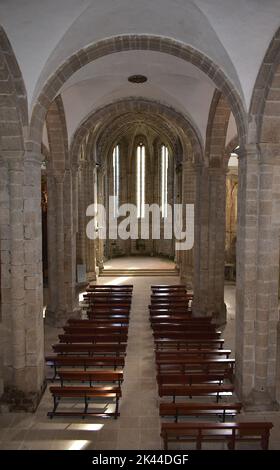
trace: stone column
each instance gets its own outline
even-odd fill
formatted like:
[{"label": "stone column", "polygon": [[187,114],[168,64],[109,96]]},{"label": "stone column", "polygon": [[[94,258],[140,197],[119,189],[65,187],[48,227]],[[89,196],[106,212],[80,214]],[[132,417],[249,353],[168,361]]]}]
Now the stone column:
[{"label": "stone column", "polygon": [[226,313],[224,301],[224,276],[225,254],[225,243],[226,215],[225,211],[226,205],[226,169],[222,167],[218,168],[209,168],[209,200],[210,204],[209,211],[209,273],[208,296],[208,309],[213,311],[216,315],[217,323],[224,323],[226,320]]},{"label": "stone column", "polygon": [[194,285],[195,291],[193,308],[196,314],[214,314],[217,323],[225,323],[224,295],[224,274],[225,240],[225,215],[226,193],[226,173],[224,168],[219,168],[197,167],[197,185],[195,211],[195,266]]},{"label": "stone column", "polygon": [[50,216],[48,219],[48,232],[49,294],[48,305],[46,313],[46,322],[58,326],[64,323],[66,318],[77,315],[76,280],[76,244],[75,221],[75,207],[72,184],[72,175],[70,169],[61,172],[55,171],[48,175],[48,181],[50,182],[49,203]]},{"label": "stone column", "polygon": [[[88,274],[87,272],[88,281],[92,281],[96,280],[96,276],[95,267],[96,263],[95,254],[95,241],[90,239],[86,237],[86,241],[88,249],[88,261],[87,259]],[[94,176],[95,168],[95,162],[91,161],[88,164],[87,192],[86,208],[89,205],[94,203],[94,188],[95,180]],[[86,220],[86,212],[84,216]]]},{"label": "stone column", "polygon": [[[38,394],[41,393],[44,380],[44,338],[43,315],[43,290],[42,257],[41,190],[41,169],[42,155],[26,152],[24,156],[24,267],[24,277],[25,299],[24,319],[25,339],[23,347],[25,351],[25,368],[18,375],[20,381],[24,386],[24,390]],[[16,322],[18,326],[22,324],[22,318],[18,318]],[[15,290],[17,287],[18,283],[15,279]],[[14,355],[17,356],[17,350]]]},{"label": "stone column", "polygon": [[1,290],[0,321],[0,398],[4,390],[4,360],[7,353],[6,347],[10,344],[7,340],[7,329],[8,325],[4,323],[4,318],[8,321],[10,308],[10,241],[9,232],[10,214],[9,177],[9,167],[7,158],[4,159],[0,151],[0,233],[0,242],[1,282],[0,286]]},{"label": "stone column", "polygon": [[46,313],[46,322],[49,322],[50,318],[54,318],[58,302],[58,283],[57,260],[57,236],[56,209],[57,195],[56,180],[52,172],[47,168],[47,182],[48,204],[47,224],[48,256],[48,299]]},{"label": "stone column", "polygon": [[[195,204],[195,171],[193,163],[188,160],[184,162],[183,171],[183,198],[184,204]],[[192,249],[184,252],[185,276],[185,281],[188,289],[193,289],[193,272],[194,268],[193,263],[193,253],[194,249]],[[187,219],[186,224],[189,223]]]},{"label": "stone column", "polygon": [[74,228],[74,221],[75,217],[74,208],[74,197],[72,183],[72,171],[68,168],[65,173],[63,193],[64,199],[63,209],[64,223],[64,273],[66,309],[67,318],[74,316],[78,313],[78,296],[76,296],[76,234]]},{"label": "stone column", "polygon": [[78,197],[78,223],[77,246],[77,264],[86,264],[86,248],[85,235],[86,237],[85,216],[86,207],[85,200],[85,184],[86,162],[81,162],[79,173]]},{"label": "stone column", "polygon": [[237,239],[237,276],[236,299],[236,357],[236,384],[238,393],[243,402],[251,407],[270,409],[274,406],[276,394],[277,346],[277,329],[279,320],[278,305],[279,248],[280,160],[279,146],[265,145],[258,147],[254,145],[248,145],[243,151],[239,160],[238,226]]},{"label": "stone column", "polygon": [[208,168],[201,165],[196,165],[195,169],[196,175],[195,213],[194,230],[194,290],[193,313],[196,315],[204,315],[207,311],[208,283],[208,263],[209,241],[208,233],[209,221],[209,173]]}]

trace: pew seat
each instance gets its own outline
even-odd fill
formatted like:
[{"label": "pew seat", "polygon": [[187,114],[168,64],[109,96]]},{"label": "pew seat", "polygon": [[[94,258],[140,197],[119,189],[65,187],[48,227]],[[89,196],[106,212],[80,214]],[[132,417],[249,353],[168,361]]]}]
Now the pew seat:
[{"label": "pew seat", "polygon": [[160,403],[159,411],[160,417],[174,417],[176,423],[180,417],[197,416],[217,416],[221,418],[224,423],[227,417],[233,417],[239,413],[242,408],[242,404],[238,402],[236,403],[200,403],[178,402],[176,403]]}]

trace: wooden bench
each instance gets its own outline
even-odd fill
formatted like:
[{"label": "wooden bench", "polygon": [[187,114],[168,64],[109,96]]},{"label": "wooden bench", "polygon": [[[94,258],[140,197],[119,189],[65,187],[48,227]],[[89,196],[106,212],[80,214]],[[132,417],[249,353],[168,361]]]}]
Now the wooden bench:
[{"label": "wooden bench", "polygon": [[178,357],[173,359],[164,360],[162,359],[156,360],[156,365],[159,373],[164,373],[169,372],[187,374],[193,371],[200,371],[204,373],[209,374],[216,372],[224,373],[228,379],[233,380],[234,374],[234,370],[235,360],[233,359],[208,358],[194,357],[185,358],[178,355]]},{"label": "wooden bench", "polygon": [[88,293],[84,294],[84,298],[99,299],[105,299],[105,301],[109,300],[110,299],[114,300],[115,299],[119,299],[122,301],[131,301],[132,297],[132,293],[122,292],[113,292],[101,291],[103,292],[97,291],[93,291],[87,290],[86,292]]},{"label": "wooden bench", "polygon": [[[51,419],[54,416],[81,416],[83,417],[95,415],[100,416],[114,416],[115,420],[119,415],[118,409],[119,405],[119,399],[121,396],[121,391],[120,387],[109,386],[103,387],[87,387],[77,386],[75,387],[50,387],[50,391],[53,397],[54,403],[53,410],[47,414]],[[114,413],[94,412],[88,412],[89,400],[98,398],[102,398],[107,399],[112,398],[116,399],[116,404]],[[84,408],[83,412],[78,412],[71,409],[67,411],[63,411],[57,412],[57,408],[62,398],[70,398],[74,399],[81,398],[84,400]]]},{"label": "wooden bench", "polygon": [[155,339],[165,338],[170,339],[178,340],[182,339],[194,339],[198,340],[211,339],[217,339],[221,336],[221,331],[202,331],[204,332],[196,331],[181,331],[173,332],[175,331],[170,331],[166,329],[167,330],[160,330],[153,331],[153,335]]},{"label": "wooden bench", "polygon": [[174,385],[170,384],[164,385],[159,387],[159,397],[169,396],[173,396],[173,403],[175,403],[175,399],[179,396],[183,396],[191,398],[194,396],[215,396],[217,403],[222,397],[227,396],[231,396],[234,390],[234,386],[231,384],[217,384],[207,383],[197,384],[195,383],[191,385]]},{"label": "wooden bench", "polygon": [[128,324],[129,322],[129,314],[113,314],[101,313],[97,314],[92,312],[87,312],[87,319],[90,321],[94,322],[96,321],[101,323],[104,321],[110,323],[110,321],[124,324]]},{"label": "wooden bench", "polygon": [[233,417],[241,411],[242,407],[242,403],[192,403],[184,402],[180,403],[178,402],[176,403],[160,403],[159,409],[159,413],[161,417],[170,416],[174,417],[175,422],[178,422],[179,417],[190,416],[208,416],[210,417],[214,415],[221,416],[223,422],[225,422],[227,416]]},{"label": "wooden bench", "polygon": [[177,308],[166,306],[162,308],[153,307],[149,306],[150,319],[157,317],[161,315],[167,315],[170,317],[177,316],[181,316],[184,318],[188,319],[192,319],[192,311],[189,307]]},{"label": "wooden bench", "polygon": [[54,368],[54,375],[52,378],[53,381],[57,375],[57,369],[61,367],[80,367],[86,371],[90,367],[113,367],[115,370],[119,367],[123,368],[125,364],[125,360],[124,356],[113,356],[91,357],[85,356],[63,355],[50,355],[45,358],[47,364]]},{"label": "wooden bench", "polygon": [[100,334],[93,334],[95,335],[87,334],[78,334],[80,335],[72,334],[62,334],[58,335],[60,342],[65,343],[92,343],[96,344],[103,343],[127,343],[128,338],[126,334],[115,333],[110,335]]},{"label": "wooden bench", "polygon": [[174,385],[183,386],[195,384],[210,383],[216,383],[221,384],[225,381],[225,376],[223,372],[217,373],[210,374],[212,373],[207,374],[203,373],[189,373],[184,374],[180,373],[180,374],[173,373],[169,374],[161,373],[157,375],[157,382],[159,387],[166,385]]},{"label": "wooden bench", "polygon": [[95,289],[106,290],[111,290],[115,291],[120,290],[126,290],[133,291],[133,285],[126,284],[120,285],[107,285],[109,284],[103,285],[89,284],[89,288]]},{"label": "wooden bench", "polygon": [[[209,349],[201,348],[199,349],[189,349],[185,351],[180,351],[180,358],[186,358],[194,356],[203,358],[210,357],[218,357],[225,356],[227,359],[231,353],[231,349]],[[171,350],[165,349],[167,350],[161,351],[155,350],[155,356],[156,360],[162,359],[167,361],[172,360],[178,356],[178,350]]]},{"label": "wooden bench", "polygon": [[182,331],[189,332],[189,331],[194,332],[208,332],[213,331],[214,333],[217,327],[214,325],[210,324],[206,324],[202,325],[198,323],[190,323],[192,322],[187,323],[181,322],[183,323],[177,322],[178,323],[172,322],[164,322],[160,323],[158,322],[154,323],[152,322],[151,326],[154,332],[155,331],[169,331],[169,332],[173,331],[182,332]]},{"label": "wooden bench", "polygon": [[58,373],[62,388],[64,386],[64,382],[67,381],[89,382],[90,387],[95,383],[103,382],[118,383],[118,387],[120,388],[123,381],[123,371],[105,370],[107,371],[82,371],[78,370],[78,371],[73,370],[69,371],[63,370],[59,370]]},{"label": "wooden bench", "polygon": [[107,343],[103,344],[81,343],[82,344],[76,343],[58,343],[52,345],[53,351],[60,354],[72,354],[77,355],[82,354],[86,354],[90,356],[95,355],[126,355],[126,343],[120,344],[113,344]]},{"label": "wooden bench", "polygon": [[129,324],[129,319],[128,317],[120,318],[121,319],[108,317],[109,318],[97,318],[92,320],[88,319],[69,319],[67,323],[70,326],[78,326],[76,327],[83,326],[93,327],[106,326],[112,326],[117,325],[124,326]]},{"label": "wooden bench", "polygon": [[211,320],[213,319],[208,319],[211,321],[205,321],[205,320],[187,315],[185,313],[181,314],[177,313],[171,314],[164,314],[153,312],[153,315],[150,316],[150,320],[151,324],[160,323],[183,323],[187,325],[191,324],[195,324],[203,327],[207,327],[210,325],[212,325]]},{"label": "wooden bench", "polygon": [[201,450],[203,441],[214,441],[221,440],[227,442],[228,449],[234,450],[236,446],[236,441],[244,441],[259,440],[262,450],[268,450],[269,446],[269,439],[270,431],[274,425],[270,422],[253,422],[231,423],[212,423],[193,422],[189,423],[162,423],[161,431],[161,435],[164,445],[164,450],[168,450],[168,443],[173,442],[179,443],[182,442],[196,441],[196,450]]},{"label": "wooden bench", "polygon": [[106,335],[123,334],[127,335],[128,333],[128,326],[94,326],[96,327],[84,325],[85,326],[77,326],[67,325],[63,327],[65,334],[72,334],[77,335],[81,334],[96,335],[102,334]]},{"label": "wooden bench", "polygon": [[156,350],[175,349],[178,351],[191,349],[196,348],[196,349],[207,348],[218,348],[222,349],[224,344],[224,338],[212,339],[184,339],[186,340],[181,339],[177,340],[164,338],[154,340],[155,348]]},{"label": "wooden bench", "polygon": [[157,290],[186,290],[186,286],[185,285],[177,284],[172,285],[164,284],[158,284],[156,285],[151,285],[151,289],[152,291]]}]

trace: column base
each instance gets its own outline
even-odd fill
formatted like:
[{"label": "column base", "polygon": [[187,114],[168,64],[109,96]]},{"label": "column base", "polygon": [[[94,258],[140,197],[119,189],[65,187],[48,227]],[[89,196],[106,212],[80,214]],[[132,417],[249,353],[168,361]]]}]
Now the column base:
[{"label": "column base", "polygon": [[90,282],[96,281],[97,278],[96,273],[97,272],[91,272],[87,273],[87,281]]},{"label": "column base", "polygon": [[60,327],[64,326],[68,319],[71,318],[80,318],[81,316],[81,307],[77,307],[70,312],[69,312],[65,310],[61,310],[51,311],[47,309],[45,315],[45,325],[47,325],[55,327]]},{"label": "column base", "polygon": [[36,410],[46,389],[47,383],[45,379],[39,392],[25,392],[16,388],[17,387],[9,386],[5,387],[4,392],[0,400],[0,413],[17,412],[21,411],[26,412],[30,412],[34,413]]},{"label": "column base", "polygon": [[272,398],[268,391],[259,391],[253,389],[247,396],[242,399],[243,406],[245,411],[278,411],[280,408],[279,404]]}]

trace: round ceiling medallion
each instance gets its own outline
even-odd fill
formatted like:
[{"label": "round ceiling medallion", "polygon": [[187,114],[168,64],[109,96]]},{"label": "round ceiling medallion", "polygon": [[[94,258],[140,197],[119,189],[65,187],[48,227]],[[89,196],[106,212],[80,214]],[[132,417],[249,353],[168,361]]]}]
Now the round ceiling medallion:
[{"label": "round ceiling medallion", "polygon": [[147,77],[143,75],[133,75],[129,77],[128,76],[128,81],[132,83],[143,83],[147,81]]}]

